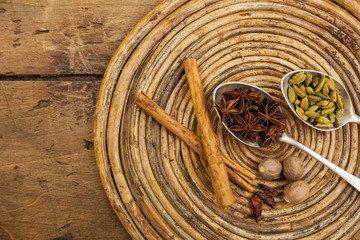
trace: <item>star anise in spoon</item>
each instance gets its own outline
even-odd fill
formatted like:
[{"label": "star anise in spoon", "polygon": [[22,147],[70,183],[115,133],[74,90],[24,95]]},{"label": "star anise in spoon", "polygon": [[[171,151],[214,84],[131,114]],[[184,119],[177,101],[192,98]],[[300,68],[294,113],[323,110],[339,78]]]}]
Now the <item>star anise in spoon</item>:
[{"label": "star anise in spoon", "polygon": [[285,119],[284,115],[278,110],[279,106],[282,103],[278,102],[274,103],[271,105],[267,102],[266,103],[261,105],[260,110],[258,113],[261,119],[261,123],[265,125],[265,126],[269,126],[270,123],[273,123],[277,125],[285,125],[284,121]]},{"label": "star anise in spoon", "polygon": [[244,90],[239,89],[240,95],[239,106],[239,110],[243,112],[244,111],[249,108],[259,106],[261,102],[261,96],[258,94],[253,91],[255,90],[249,91],[248,89]]},{"label": "star anise in spoon", "polygon": [[239,100],[239,98],[228,100],[227,100],[224,95],[221,100],[221,105],[217,103],[215,103],[216,105],[216,107],[219,111],[221,116],[221,120],[224,121],[225,117],[227,116],[231,123],[233,123],[233,120],[232,115],[235,115],[240,113],[238,109],[236,108],[235,107]]},{"label": "star anise in spoon", "polygon": [[259,124],[260,118],[259,116],[255,117],[253,117],[251,113],[247,110],[243,119],[241,116],[236,116],[236,120],[238,124],[231,126],[229,129],[236,132],[239,132],[240,136],[247,138],[248,138],[253,142],[255,142],[260,138],[259,133],[267,129],[263,125]]},{"label": "star anise in spoon", "polygon": [[264,147],[268,146],[272,143],[280,142],[279,141],[282,134],[282,132],[276,131],[270,131],[272,132],[267,133],[264,140],[261,142],[261,146]]},{"label": "star anise in spoon", "polygon": [[241,91],[238,89],[236,89],[232,91],[227,91],[223,93],[223,96],[225,96],[225,98],[230,100],[233,99],[239,98],[241,94]]},{"label": "star anise in spoon", "polygon": [[280,103],[269,103],[268,99],[262,98],[261,94],[256,93],[253,88],[251,91],[247,89],[236,89],[224,92],[221,100],[221,104],[215,103],[222,120],[228,119],[232,123],[228,125],[230,130],[240,137],[246,138],[253,142],[260,141],[261,146],[267,146],[273,143],[278,142],[286,125],[286,120],[279,107]]}]

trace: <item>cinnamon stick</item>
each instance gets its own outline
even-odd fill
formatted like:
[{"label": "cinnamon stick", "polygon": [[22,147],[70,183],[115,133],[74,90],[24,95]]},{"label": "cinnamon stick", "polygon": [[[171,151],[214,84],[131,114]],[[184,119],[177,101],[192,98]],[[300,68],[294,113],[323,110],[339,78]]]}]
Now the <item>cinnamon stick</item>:
[{"label": "cinnamon stick", "polygon": [[227,156],[223,154],[224,156],[224,161],[227,166],[231,168],[240,175],[243,176],[245,176],[244,179],[249,179],[248,182],[250,183],[255,179],[256,175],[254,174],[242,167],[234,161]]},{"label": "cinnamon stick", "polygon": [[246,181],[238,175],[232,170],[229,168],[227,168],[227,172],[230,180],[237,185],[247,191],[251,192],[253,191],[253,187]]},{"label": "cinnamon stick", "polygon": [[219,206],[228,206],[234,204],[235,200],[230,184],[225,164],[220,151],[219,144],[212,126],[205,102],[205,96],[199,74],[197,64],[195,59],[188,59],[183,62],[187,79],[196,116],[201,136],[202,143],[207,161],[209,165],[209,170],[216,199]]},{"label": "cinnamon stick", "polygon": [[[141,108],[147,113],[151,116],[162,125],[178,137],[202,158],[205,158],[205,153],[202,146],[201,139],[194,133],[189,129],[185,127],[173,118],[168,114],[150,98],[146,94],[141,92],[135,100],[135,104]],[[249,171],[239,165],[228,157],[226,155],[222,154],[223,159],[226,165],[242,178],[251,184],[253,179],[255,179],[255,175]],[[242,185],[242,181],[238,182],[232,181],[236,184],[241,187],[245,190],[249,189],[247,185],[243,184]]]},{"label": "cinnamon stick", "polygon": [[177,136],[183,141],[191,148],[201,157],[205,158],[205,153],[203,149],[202,144],[200,139],[197,135],[177,121],[167,113],[159,106],[149,97],[142,91],[136,98],[134,103],[141,108],[162,125],[170,131]]}]

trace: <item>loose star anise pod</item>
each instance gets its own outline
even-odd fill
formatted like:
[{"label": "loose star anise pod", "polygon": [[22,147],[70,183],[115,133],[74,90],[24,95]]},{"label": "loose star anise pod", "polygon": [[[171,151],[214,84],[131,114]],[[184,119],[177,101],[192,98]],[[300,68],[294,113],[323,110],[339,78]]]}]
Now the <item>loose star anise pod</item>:
[{"label": "loose star anise pod", "polygon": [[285,119],[284,115],[280,112],[278,111],[279,105],[282,103],[278,102],[277,102],[271,105],[270,106],[268,102],[265,103],[267,104],[263,104],[260,109],[259,114],[261,118],[261,123],[265,125],[265,126],[269,126],[270,123],[273,123],[277,125],[285,125],[284,121],[283,120]]},{"label": "loose star anise pod", "polygon": [[221,100],[222,104],[221,105],[215,102],[216,107],[219,111],[221,116],[221,120],[224,121],[225,117],[227,116],[231,122],[232,124],[233,122],[232,114],[233,115],[235,115],[240,113],[238,109],[235,108],[236,105],[239,100],[239,98],[228,100],[223,96]]},{"label": "loose star anise pod", "polygon": [[256,142],[260,137],[259,132],[263,131],[267,128],[262,125],[258,124],[260,118],[259,116],[255,117],[253,117],[251,113],[247,110],[243,119],[241,116],[236,116],[236,120],[238,124],[236,125],[231,126],[229,129],[236,132],[239,132],[240,136],[247,138],[249,138],[252,142]]}]

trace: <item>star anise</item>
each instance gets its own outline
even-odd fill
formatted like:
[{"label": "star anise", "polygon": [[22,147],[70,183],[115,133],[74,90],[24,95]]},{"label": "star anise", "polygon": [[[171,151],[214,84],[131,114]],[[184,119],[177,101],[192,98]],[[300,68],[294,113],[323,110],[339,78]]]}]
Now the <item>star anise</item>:
[{"label": "star anise", "polygon": [[255,90],[250,91],[247,89],[244,90],[238,89],[240,99],[239,100],[239,110],[243,112],[244,111],[249,107],[246,107],[250,105],[255,106],[259,106],[261,102],[261,95],[258,94],[253,91]]},{"label": "star anise", "polygon": [[236,89],[232,91],[227,91],[222,94],[226,97],[226,99],[232,100],[230,99],[235,99],[239,97],[240,97],[241,91],[238,89]]},{"label": "star anise", "polygon": [[224,121],[225,117],[227,116],[231,122],[232,124],[233,122],[232,114],[233,115],[235,115],[240,113],[238,109],[236,108],[235,107],[237,103],[239,100],[239,98],[228,100],[223,96],[221,100],[221,105],[215,102],[216,107],[219,111],[221,116],[221,120]]},{"label": "star anise", "polygon": [[229,129],[233,131],[238,132],[241,137],[249,138],[252,142],[256,142],[260,137],[259,132],[263,131],[267,128],[262,125],[258,124],[260,119],[259,115],[258,117],[253,117],[249,111],[246,111],[243,118],[240,116],[236,116],[236,120],[238,124],[236,125],[231,126]]},{"label": "star anise", "polygon": [[247,103],[244,108],[244,112],[248,111],[253,115],[251,116],[256,116],[258,115],[259,107],[259,106],[249,103]]},{"label": "star anise", "polygon": [[273,143],[278,142],[286,125],[286,121],[285,117],[281,112],[279,108],[280,103],[269,103],[268,99],[263,99],[261,95],[252,90],[233,89],[235,90],[223,92],[222,105],[216,104],[216,106],[220,113],[222,120],[228,117],[231,122],[229,125],[229,129],[239,136],[250,140],[254,142],[260,141],[261,146],[267,146]]},{"label": "star anise", "polygon": [[275,124],[271,125],[267,128],[265,135],[265,137],[270,135],[276,132],[277,130],[277,125],[273,125]]},{"label": "star anise", "polygon": [[267,101],[266,104],[262,104],[262,105],[259,112],[258,112],[261,119],[261,123],[265,125],[265,126],[269,126],[270,123],[273,123],[277,125],[285,125],[284,121],[285,119],[284,115],[278,110],[279,106],[281,103],[279,102],[273,103],[271,106]]},{"label": "star anise", "polygon": [[265,138],[261,144],[262,147],[268,146],[272,143],[280,142],[279,141],[282,134],[282,132],[276,131],[277,130],[269,132],[268,132],[265,137]]}]

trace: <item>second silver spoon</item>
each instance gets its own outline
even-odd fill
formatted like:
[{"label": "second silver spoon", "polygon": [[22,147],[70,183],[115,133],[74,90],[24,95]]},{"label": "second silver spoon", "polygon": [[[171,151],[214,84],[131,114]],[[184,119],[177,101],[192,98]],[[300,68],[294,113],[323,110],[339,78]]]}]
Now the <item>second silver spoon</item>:
[{"label": "second silver spoon", "polygon": [[[330,131],[339,129],[345,125],[350,122],[360,123],[360,116],[356,115],[354,111],[350,96],[348,92],[344,86],[336,79],[324,73],[312,70],[297,70],[288,73],[282,78],[281,83],[281,90],[285,100],[290,108],[299,119],[309,126],[321,131]],[[321,128],[317,127],[309,122],[304,120],[297,115],[294,104],[290,103],[288,95],[289,81],[295,74],[301,72],[312,74],[314,76],[319,76],[323,75],[334,80],[336,89],[338,89],[340,93],[343,98],[344,106],[344,111],[343,115],[339,119],[339,123],[340,123],[338,127],[326,128]]]}]

